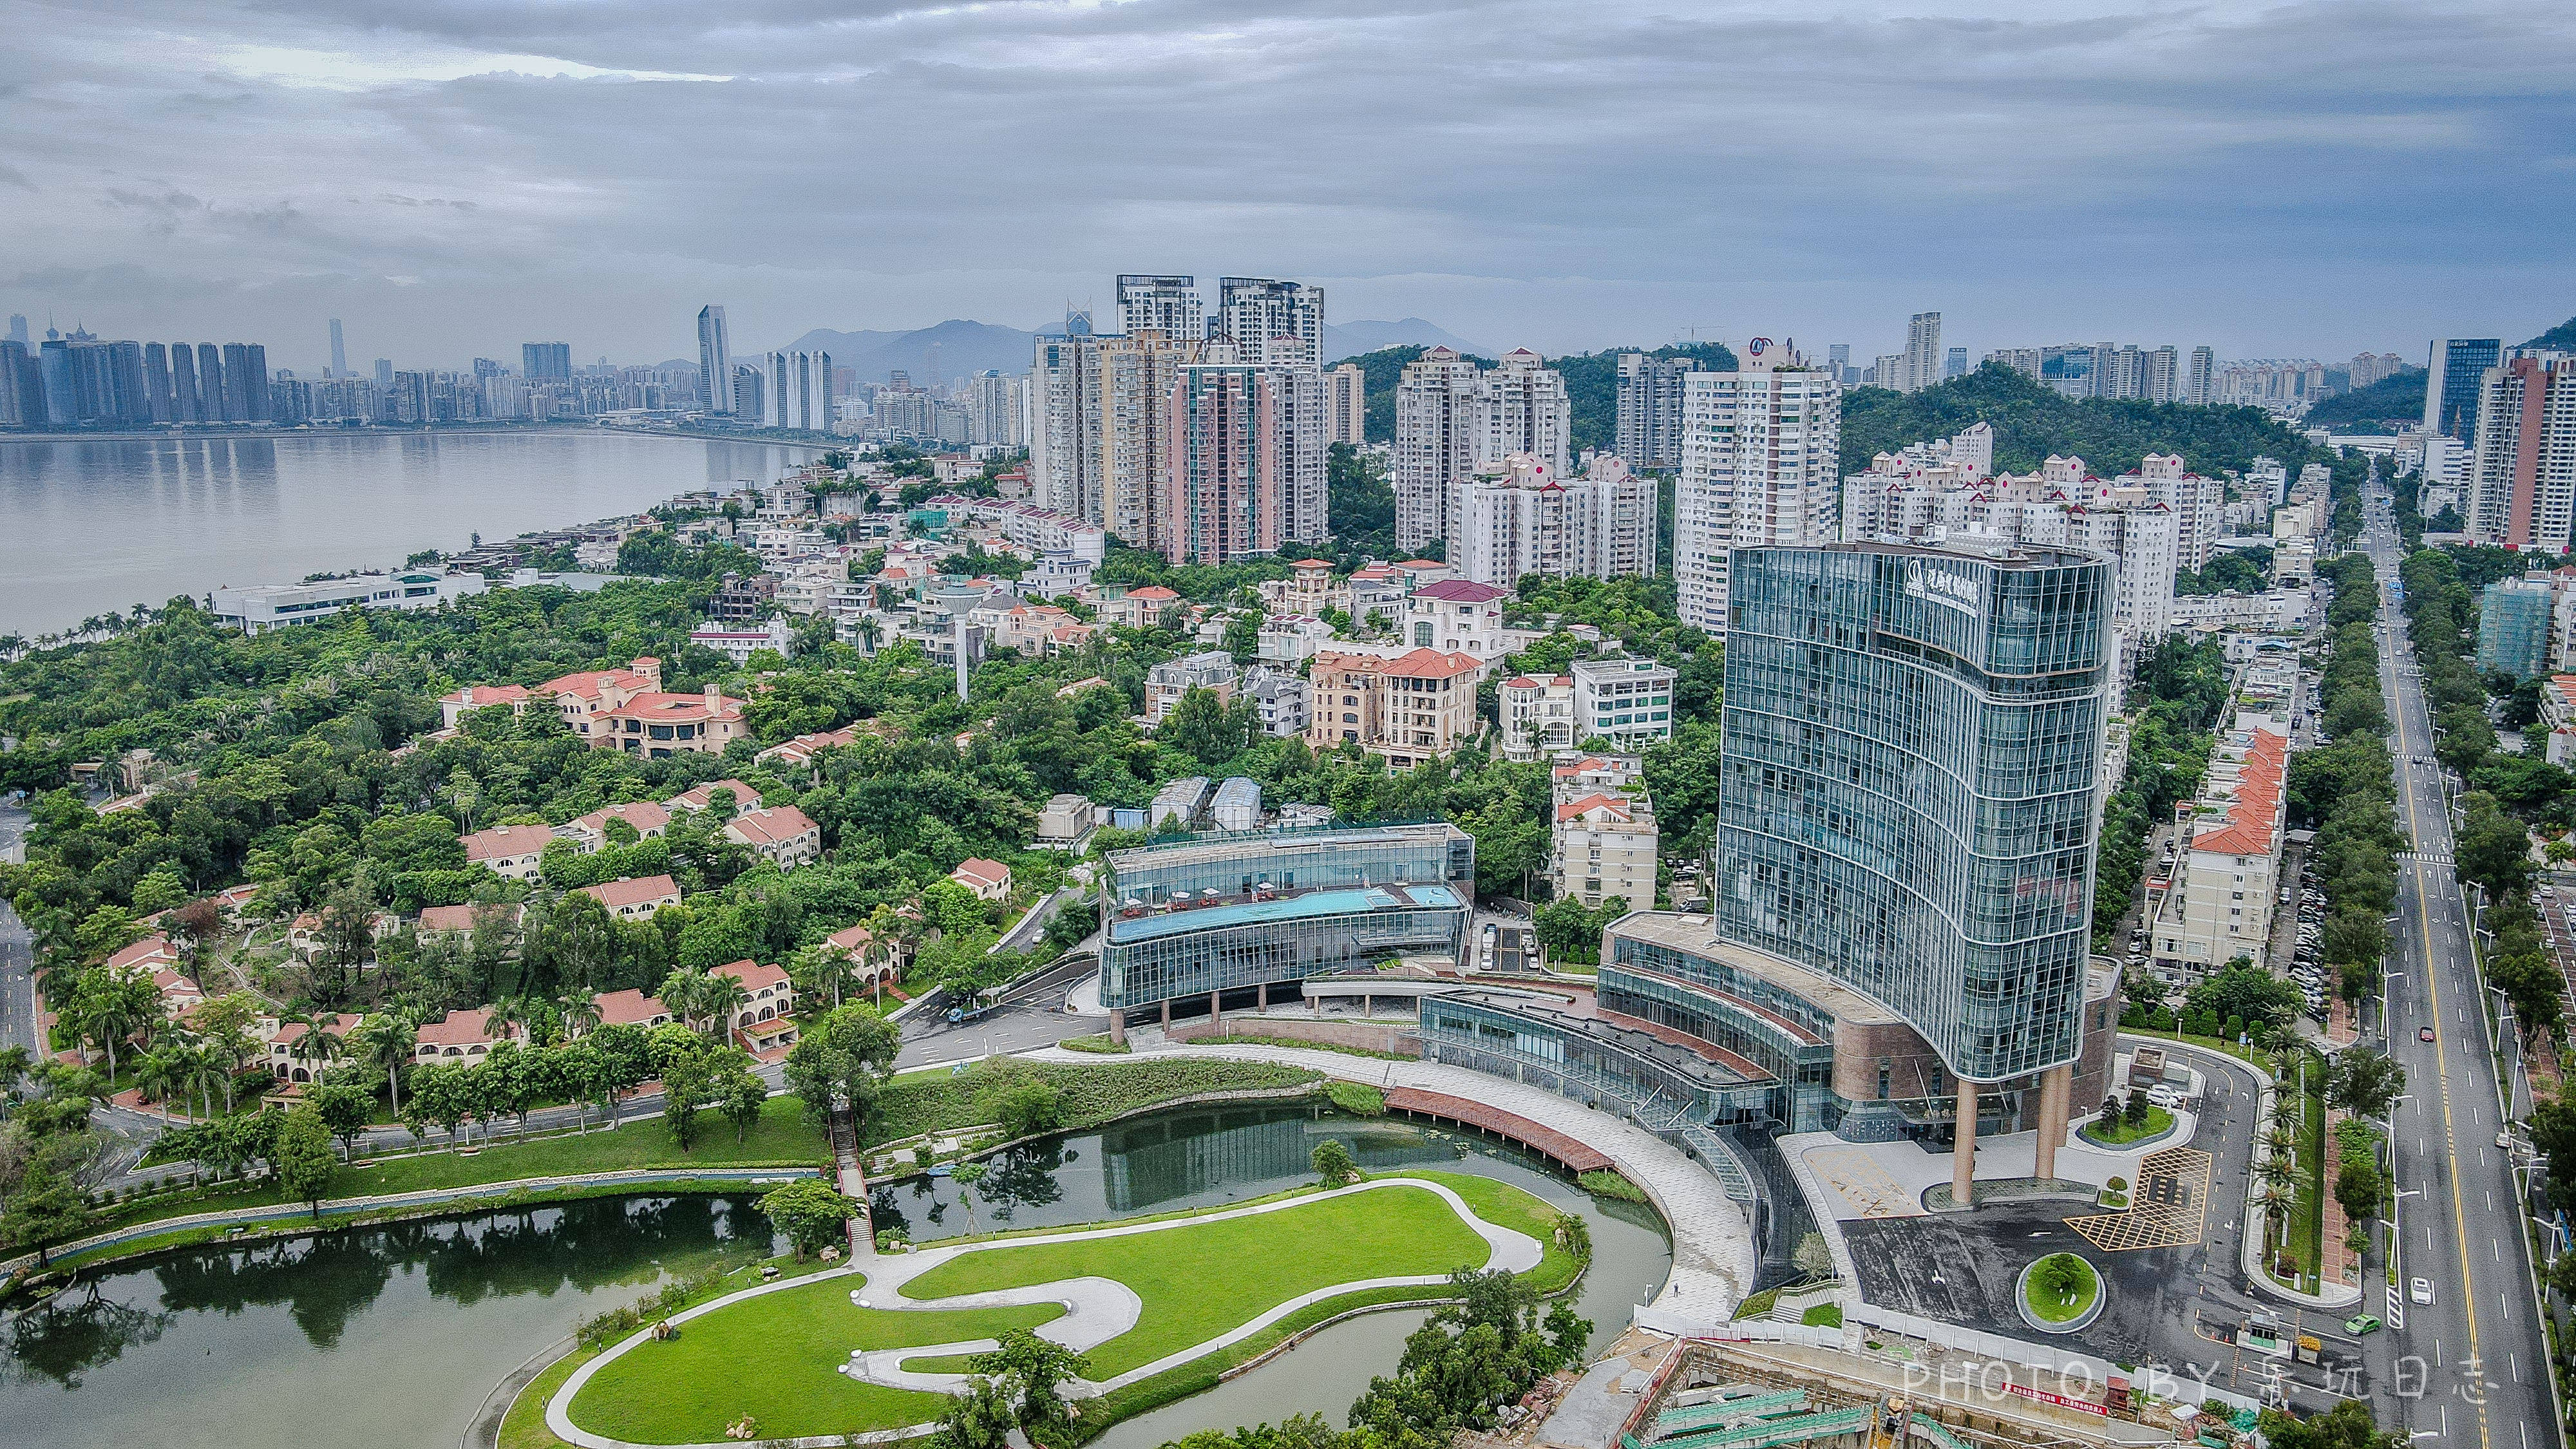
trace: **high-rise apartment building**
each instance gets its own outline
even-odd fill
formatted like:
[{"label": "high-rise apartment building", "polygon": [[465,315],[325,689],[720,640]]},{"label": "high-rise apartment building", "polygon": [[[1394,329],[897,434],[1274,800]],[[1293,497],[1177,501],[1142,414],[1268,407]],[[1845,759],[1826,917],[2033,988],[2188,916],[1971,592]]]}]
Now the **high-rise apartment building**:
[{"label": "high-rise apartment building", "polygon": [[1480,369],[1447,347],[1435,347],[1407,365],[1398,382],[1394,479],[1398,549],[1419,551],[1435,538],[1455,541],[1450,509],[1453,486],[1479,466],[1498,465],[1515,454],[1529,454],[1545,465],[1549,476],[1564,479],[1570,466],[1571,407],[1560,375],[1529,349],[1514,349],[1493,370]]},{"label": "high-rise apartment building", "polygon": [[1235,361],[1279,366],[1320,367],[1323,347],[1324,295],[1322,289],[1297,282],[1263,278],[1221,277],[1217,331],[1234,344]]},{"label": "high-rise apartment building", "polygon": [[1156,527],[1160,551],[1173,562],[1220,563],[1325,536],[1327,488],[1321,372],[1310,366],[1273,366],[1239,363],[1184,364],[1169,395],[1163,492]]},{"label": "high-rise apartment building", "polygon": [[532,382],[570,382],[572,374],[568,343],[560,342],[523,343],[523,358],[522,375]]},{"label": "high-rise apartment building", "polygon": [[1364,371],[1355,363],[1344,362],[1326,373],[1328,420],[1328,442],[1360,446],[1366,443],[1366,381]]},{"label": "high-rise apartment building", "polygon": [[156,423],[176,422],[174,390],[168,362],[168,349],[161,343],[146,343],[142,350],[142,369],[151,419]]},{"label": "high-rise apartment building", "polygon": [[225,413],[228,421],[265,422],[270,420],[270,383],[263,344],[223,344]]},{"label": "high-rise apartment building", "polygon": [[1444,346],[1430,348],[1403,368],[1396,388],[1392,480],[1396,506],[1396,548],[1416,554],[1434,540],[1448,537],[1449,485],[1476,465],[1477,412],[1474,381],[1480,369],[1455,351]]},{"label": "high-rise apartment building", "polygon": [[1830,543],[1837,527],[1841,394],[1839,380],[1807,365],[1795,351],[1758,337],[1746,345],[1735,372],[1693,372],[1686,380],[1682,461],[1676,503],[1675,567],[1679,612],[1684,622],[1714,634],[1728,628],[1728,560],[1732,549],[1761,546],[1810,547]]},{"label": "high-rise apartment building", "polygon": [[2367,387],[2394,375],[2406,366],[2401,356],[2394,353],[2375,354],[2364,352],[2356,355],[2348,365],[2349,386],[2356,390]]},{"label": "high-rise apartment building", "polygon": [[225,377],[226,355],[217,344],[205,343],[196,346],[198,392],[204,421],[211,422],[244,421],[227,410],[232,394]]},{"label": "high-rise apartment building", "polygon": [[1122,274],[1116,278],[1116,297],[1121,331],[1131,335],[1151,331],[1172,339],[1195,342],[1204,337],[1203,303],[1193,276]]},{"label": "high-rise apartment building", "polygon": [[1096,459],[1091,470],[1098,482],[1097,513],[1083,515],[1135,547],[1169,554],[1177,538],[1175,517],[1166,510],[1176,443],[1172,405],[1185,368],[1200,361],[1207,345],[1198,339],[1148,329],[1121,336],[1096,339],[1095,394],[1085,406],[1096,423]]},{"label": "high-rise apartment building", "polygon": [[27,317],[23,314],[14,314],[9,315],[7,340],[17,343],[22,350],[26,350],[32,355],[33,345]]},{"label": "high-rise apartment building", "polygon": [[[1625,353],[1619,359],[1616,390],[1615,450],[1631,467],[1641,469],[1678,467],[1681,454],[1683,378],[1706,365],[1693,357],[1661,358],[1642,353]],[[1848,345],[1838,345],[1847,356]]]},{"label": "high-rise apartment building", "polygon": [[1509,590],[1525,575],[1612,577],[1619,575],[1651,575],[1655,569],[1657,487],[1652,479],[1633,473],[1619,457],[1585,454],[1586,472],[1575,478],[1558,478],[1541,459],[1524,452],[1478,468],[1453,485],[1449,563],[1470,581]]},{"label": "high-rise apartment building", "polygon": [[707,304],[697,316],[697,333],[700,352],[700,385],[698,403],[710,413],[731,415],[737,412],[733,385],[734,369],[730,354],[729,335],[725,309],[721,305]]},{"label": "high-rise apartment building", "polygon": [[997,369],[988,369],[963,383],[970,444],[1022,447],[1027,445],[1025,421],[1028,378],[1024,375],[1005,375]]},{"label": "high-rise apartment building", "polygon": [[2518,351],[2483,373],[2473,415],[2476,429],[2471,472],[2469,525],[2474,541],[2554,554],[2567,550],[2576,518],[2576,355]]},{"label": "high-rise apartment building", "polygon": [[2193,348],[2189,358],[2189,367],[2180,401],[2194,405],[2209,405],[2215,401],[2215,376],[2214,353],[2211,347],[2204,345]]},{"label": "high-rise apartment building", "polygon": [[765,419],[767,415],[767,375],[763,366],[747,362],[739,362],[732,366],[732,398],[736,417],[753,420]]},{"label": "high-rise apartment building", "polygon": [[2481,389],[2487,370],[2502,361],[2503,348],[2500,339],[2439,339],[2432,342],[2429,355],[2424,431],[2438,432],[2474,446],[2479,436],[2478,417]]},{"label": "high-rise apartment building", "polygon": [[772,351],[765,356],[765,427],[820,432],[833,432],[835,423],[832,365],[829,353],[817,351]]},{"label": "high-rise apartment building", "polygon": [[1947,349],[1944,362],[1942,375],[1945,380],[1965,376],[1969,370],[1967,348],[1954,346]]},{"label": "high-rise apartment building", "polygon": [[1105,524],[1100,421],[1097,413],[1101,352],[1087,312],[1069,311],[1063,333],[1037,335],[1029,381],[1030,480],[1034,498],[1050,510]]},{"label": "high-rise apartment building", "polygon": [[390,359],[378,358],[373,361],[373,371],[375,382],[379,389],[389,388],[392,384],[393,368]]},{"label": "high-rise apartment building", "polygon": [[20,427],[42,427],[46,422],[45,401],[40,367],[35,353],[19,337],[0,338],[0,425]]},{"label": "high-rise apartment building", "polygon": [[1892,384],[1882,372],[1880,386],[1893,386],[1897,391],[1911,392],[1932,386],[1942,379],[1941,313],[1926,312],[1912,315],[1909,320],[1907,345],[1898,362],[1898,380]]},{"label": "high-rise apartment building", "polygon": [[347,376],[346,354],[341,320],[336,317],[329,319],[330,376],[335,378]]}]

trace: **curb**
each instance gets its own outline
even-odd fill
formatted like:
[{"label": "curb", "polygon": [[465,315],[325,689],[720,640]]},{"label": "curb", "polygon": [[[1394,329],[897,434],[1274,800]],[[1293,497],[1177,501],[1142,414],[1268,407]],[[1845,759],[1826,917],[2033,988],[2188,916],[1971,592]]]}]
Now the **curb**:
[{"label": "curb", "polygon": [[2099,1319],[2107,1307],[2110,1286],[2100,1269],[2080,1254],[2070,1254],[2086,1264],[2094,1275],[2096,1289],[2093,1303],[2076,1317],[2060,1322],[2052,1322],[2038,1317],[2029,1306],[2027,1294],[2030,1280],[2042,1259],[2036,1259],[2026,1265],[2016,1279],[2015,1306],[2025,1324],[2035,1331],[2054,1336],[2070,1335],[2086,1329]]}]

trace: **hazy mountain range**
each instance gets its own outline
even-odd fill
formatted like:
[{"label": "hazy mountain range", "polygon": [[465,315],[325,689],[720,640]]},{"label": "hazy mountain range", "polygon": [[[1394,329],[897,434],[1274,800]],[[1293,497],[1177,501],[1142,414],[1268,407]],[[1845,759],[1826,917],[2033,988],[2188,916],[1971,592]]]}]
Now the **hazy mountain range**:
[{"label": "hazy mountain range", "polygon": [[[1033,331],[963,319],[952,319],[920,330],[896,331],[813,329],[787,344],[785,350],[823,350],[831,355],[836,365],[852,367],[861,381],[882,382],[895,370],[902,370],[917,384],[966,376],[988,369],[1020,374],[1031,365]],[[1407,318],[1400,321],[1368,320],[1326,325],[1326,355],[1332,361],[1399,345],[1443,345],[1488,356],[1497,354],[1457,336],[1422,318]]]}]

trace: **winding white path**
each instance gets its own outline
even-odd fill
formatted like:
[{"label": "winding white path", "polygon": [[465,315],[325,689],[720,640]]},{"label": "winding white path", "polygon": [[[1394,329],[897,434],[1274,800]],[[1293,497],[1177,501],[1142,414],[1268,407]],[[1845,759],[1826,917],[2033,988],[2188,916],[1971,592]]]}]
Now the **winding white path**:
[{"label": "winding white path", "polygon": [[[1124,1284],[1106,1278],[1086,1277],[930,1300],[907,1298],[903,1285],[967,1253],[1139,1235],[1293,1209],[1338,1197],[1389,1188],[1428,1191],[1440,1197],[1490,1248],[1485,1266],[1526,1273],[1541,1263],[1545,1247],[1531,1236],[1482,1220],[1452,1188],[1423,1179],[1392,1176],[1319,1193],[1189,1217],[967,1244],[890,1256],[744,1289],[671,1316],[675,1325],[764,1294],[852,1275],[862,1279],[851,1298],[869,1309],[915,1312],[1060,1303],[1068,1312],[1034,1331],[1080,1353],[1130,1331],[1141,1318],[1142,1300]],[[1375,1278],[1327,1286],[1284,1301],[1235,1329],[1104,1381],[1076,1381],[1074,1395],[1086,1398],[1134,1383],[1234,1344],[1313,1304],[1351,1293],[1390,1287],[1443,1285],[1448,1274]],[[980,1352],[996,1345],[991,1339],[857,1353],[835,1371],[890,1387],[945,1393],[963,1386],[965,1374],[903,1371],[905,1360]],[[556,1436],[583,1449],[648,1449],[580,1428],[569,1418],[568,1407],[596,1372],[651,1337],[648,1326],[583,1365],[548,1399],[545,1422]],[[882,1443],[930,1433],[936,1425],[925,1423],[863,1436],[865,1442]],[[835,1435],[778,1441],[818,1449],[842,1443]],[[735,1449],[741,1440],[649,1449]]]}]

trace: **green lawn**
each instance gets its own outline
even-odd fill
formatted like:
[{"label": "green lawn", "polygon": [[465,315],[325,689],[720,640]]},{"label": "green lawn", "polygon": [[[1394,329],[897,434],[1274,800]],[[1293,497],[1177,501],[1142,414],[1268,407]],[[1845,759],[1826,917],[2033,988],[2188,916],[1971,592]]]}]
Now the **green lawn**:
[{"label": "green lawn", "polygon": [[2117,1146],[2158,1136],[2172,1129],[2174,1122],[2173,1114],[2165,1109],[2150,1105],[2143,1125],[2131,1126],[2124,1117],[2116,1122],[2099,1120],[2080,1129],[2078,1134],[2086,1141],[2105,1146]]},{"label": "green lawn", "polygon": [[846,1276],[782,1290],[689,1321],[674,1341],[642,1343],[606,1366],[583,1388],[569,1412],[584,1429],[637,1443],[722,1442],[726,1425],[751,1412],[761,1438],[811,1436],[928,1422],[939,1414],[944,1397],[859,1382],[836,1370],[854,1349],[882,1349],[995,1337],[1009,1328],[1033,1328],[1062,1314],[1058,1305],[932,1312],[859,1309],[848,1296],[859,1280]]},{"label": "green lawn", "polygon": [[2311,1058],[2303,1058],[2298,1084],[2296,1131],[2298,1173],[2288,1214],[2286,1249],[2294,1266],[2296,1287],[2312,1292],[2319,1283],[2325,1198],[2326,1105],[2323,1098],[2324,1068]]},{"label": "green lawn", "polygon": [[[435,1147],[407,1156],[371,1159],[335,1171],[325,1195],[327,1199],[375,1196],[536,1178],[633,1169],[785,1165],[821,1167],[827,1155],[821,1134],[804,1120],[801,1100],[788,1095],[768,1099],[760,1122],[737,1144],[733,1125],[718,1113],[702,1112],[692,1150],[682,1154],[663,1119],[631,1120],[619,1129],[518,1140],[504,1131],[494,1143],[467,1154]],[[291,1202],[270,1183],[245,1186],[236,1184],[158,1198],[106,1214],[92,1232],[170,1216]]]},{"label": "green lawn", "polygon": [[1093,1378],[1103,1380],[1222,1334],[1290,1298],[1334,1284],[1381,1277],[1439,1274],[1485,1263],[1488,1247],[1438,1196],[1418,1189],[1379,1189],[1246,1218],[1188,1224],[1153,1233],[1076,1243],[1037,1242],[963,1255],[908,1284],[906,1296],[922,1300],[1081,1276],[1110,1276],[1138,1292],[1144,1315],[1136,1328],[1090,1352]]},{"label": "green lawn", "polygon": [[[1332,1285],[1380,1277],[1441,1275],[1488,1259],[1486,1244],[1438,1196],[1415,1188],[1382,1188],[1226,1221],[1177,1216],[1161,1231],[1079,1243],[1008,1239],[946,1263],[908,1284],[906,1298],[933,1305],[928,1312],[861,1311],[849,1302],[849,1277],[747,1299],[688,1323],[676,1342],[643,1344],[600,1372],[572,1405],[573,1418],[585,1428],[640,1443],[710,1442],[746,1411],[756,1416],[759,1438],[833,1434],[925,1422],[937,1415],[941,1397],[862,1384],[834,1371],[854,1348],[893,1348],[996,1336],[1004,1327],[1035,1326],[1061,1311],[1048,1304],[1014,1309],[936,1311],[940,1297],[1084,1276],[1114,1277],[1139,1293],[1145,1313],[1137,1328],[1090,1353],[1091,1377],[1105,1379],[1225,1333],[1292,1297]],[[1556,1213],[1534,1196],[1491,1179],[1437,1173],[1481,1217],[1547,1240]],[[1212,1357],[1127,1390],[1121,1415],[1167,1400],[1164,1381],[1225,1360]],[[1531,1281],[1543,1287],[1570,1284],[1579,1265],[1553,1245]],[[923,1371],[963,1371],[954,1357],[928,1356],[905,1363]],[[1356,1296],[1302,1310],[1309,1319],[1328,1315]],[[1416,1297],[1422,1289],[1389,1289],[1369,1297]]]},{"label": "green lawn", "polygon": [[2025,1282],[2024,1300],[2033,1313],[2044,1321],[2053,1323],[2066,1322],[2078,1317],[2091,1306],[2101,1291],[2100,1280],[2090,1264],[2074,1254],[2052,1255],[2069,1258],[2081,1269],[2080,1284],[2072,1298],[2050,1293],[2041,1286],[2040,1277],[2036,1272]]}]

